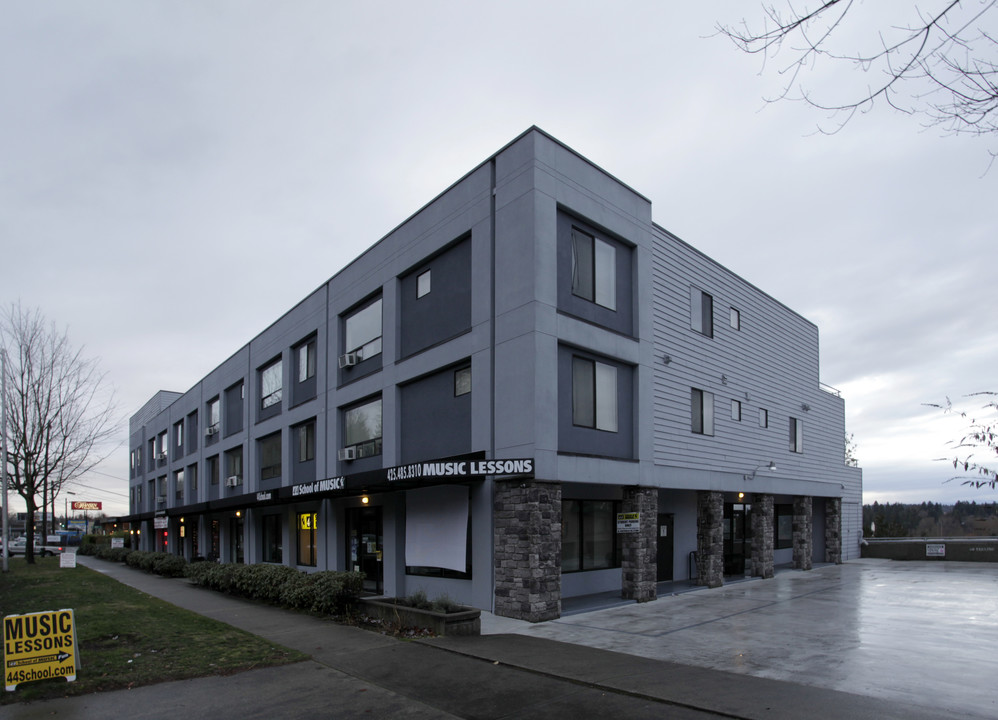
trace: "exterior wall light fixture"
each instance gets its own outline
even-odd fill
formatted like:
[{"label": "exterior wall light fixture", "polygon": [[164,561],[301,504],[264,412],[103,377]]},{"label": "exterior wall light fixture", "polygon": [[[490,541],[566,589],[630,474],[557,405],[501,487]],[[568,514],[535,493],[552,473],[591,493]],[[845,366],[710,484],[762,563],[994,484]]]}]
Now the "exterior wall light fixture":
[{"label": "exterior wall light fixture", "polygon": [[759,470],[764,468],[772,472],[776,471],[777,467],[774,461],[770,461],[767,465],[761,465],[757,467],[752,471],[751,475],[743,475],[744,480],[749,481],[755,479],[756,475]]}]

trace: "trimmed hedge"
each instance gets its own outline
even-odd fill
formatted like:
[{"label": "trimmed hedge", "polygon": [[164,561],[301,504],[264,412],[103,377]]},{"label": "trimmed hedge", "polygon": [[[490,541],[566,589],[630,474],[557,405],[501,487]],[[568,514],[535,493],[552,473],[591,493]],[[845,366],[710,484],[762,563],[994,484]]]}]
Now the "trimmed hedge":
[{"label": "trimmed hedge", "polygon": [[262,564],[252,565],[201,562],[187,564],[186,575],[194,584],[210,589],[258,601],[320,614],[337,615],[350,611],[356,604],[362,590],[364,573],[327,571],[308,573],[287,566]]},{"label": "trimmed hedge", "polygon": [[182,557],[162,552],[150,552],[111,547],[107,544],[87,544],[89,553],[100,559],[115,562],[122,562],[132,567],[167,577],[186,577],[193,583],[199,586],[261,602],[324,615],[341,615],[350,612],[356,605],[363,588],[364,573],[327,571],[308,573],[283,565],[261,564],[225,564],[203,561],[190,563]]}]

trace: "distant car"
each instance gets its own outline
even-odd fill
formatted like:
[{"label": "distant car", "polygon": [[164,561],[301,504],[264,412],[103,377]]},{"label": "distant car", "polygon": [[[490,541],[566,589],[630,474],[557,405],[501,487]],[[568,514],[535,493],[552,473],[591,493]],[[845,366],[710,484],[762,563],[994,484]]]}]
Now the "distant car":
[{"label": "distant car", "polygon": [[[36,538],[33,548],[35,554],[41,556],[61,554],[64,550],[64,546],[60,545],[58,536],[50,536],[50,540],[54,539],[56,543],[48,544],[42,544],[39,542],[40,538]],[[8,555],[26,554],[27,540],[24,536],[11,540]]]}]

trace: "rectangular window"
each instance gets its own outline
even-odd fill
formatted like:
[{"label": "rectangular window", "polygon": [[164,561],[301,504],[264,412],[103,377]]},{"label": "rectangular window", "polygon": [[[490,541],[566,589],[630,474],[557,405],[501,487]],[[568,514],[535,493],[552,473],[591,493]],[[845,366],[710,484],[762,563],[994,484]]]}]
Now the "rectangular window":
[{"label": "rectangular window", "polygon": [[759,408],[759,426],[762,428],[768,428],[768,409]]},{"label": "rectangular window", "polygon": [[282,358],[278,358],[260,370],[261,402],[261,408],[265,409],[280,403],[282,399]]},{"label": "rectangular window", "polygon": [[789,448],[791,452],[799,453],[803,453],[803,422],[796,418],[791,417],[789,420]]},{"label": "rectangular window", "polygon": [[268,480],[281,477],[282,463],[281,455],[282,451],[281,432],[279,431],[258,440],[258,448],[260,459],[260,477],[262,481]]},{"label": "rectangular window", "polygon": [[238,485],[242,484],[243,466],[243,458],[242,445],[225,452],[226,472],[226,478],[235,478],[234,483]]},{"label": "rectangular window", "polygon": [[262,538],[263,562],[270,563],[283,563],[281,518],[280,515],[264,515],[262,525]]},{"label": "rectangular window", "polygon": [[344,324],[344,353],[357,353],[359,360],[365,360],[380,354],[382,350],[382,299],[378,299],[346,318]]},{"label": "rectangular window", "polygon": [[713,337],[713,300],[712,296],[694,287],[691,287],[691,328],[696,331],[708,337]]},{"label": "rectangular window", "polygon": [[184,497],[184,481],[185,479],[184,470],[180,469],[174,473],[174,483],[175,497],[178,502],[182,502]]},{"label": "rectangular window", "polygon": [[460,396],[471,392],[471,367],[465,367],[455,370],[454,377],[454,396]]},{"label": "rectangular window", "polygon": [[224,398],[225,402],[226,424],[224,431],[226,437],[242,431],[244,422],[243,412],[244,400],[244,383],[241,381],[226,389]]},{"label": "rectangular window", "polygon": [[168,456],[168,437],[166,432],[164,432],[159,435],[158,439],[159,443],[159,459],[164,462]]},{"label": "rectangular window", "polygon": [[737,421],[741,421],[742,417],[742,405],[740,401],[736,400],[731,400],[731,419]]},{"label": "rectangular window", "polygon": [[731,327],[736,330],[740,330],[740,313],[737,309],[732,307],[730,310],[729,322]]},{"label": "rectangular window", "polygon": [[378,399],[344,411],[344,435],[345,447],[351,447],[355,448],[357,459],[380,455],[382,451],[382,399]]},{"label": "rectangular window", "polygon": [[298,449],[298,462],[307,462],[315,459],[315,422],[311,421],[299,426],[295,430],[297,435]]},{"label": "rectangular window", "polygon": [[207,402],[207,407],[208,425],[206,429],[206,435],[210,437],[217,435],[219,431],[220,415],[220,398],[217,396]]},{"label": "rectangular window", "polygon": [[301,345],[297,348],[297,376],[299,384],[315,376],[316,370],[316,341],[313,339]]},{"label": "rectangular window", "polygon": [[577,228],[572,228],[572,293],[577,296],[612,310],[616,310],[616,254],[614,246]]},{"label": "rectangular window", "polygon": [[215,455],[206,459],[206,471],[210,485],[218,485],[219,481],[219,456]]},{"label": "rectangular window", "polygon": [[615,501],[601,500],[565,500],[562,504],[562,572],[585,571],[621,567],[621,552],[617,542],[616,525],[616,514],[619,510],[619,503]]},{"label": "rectangular window", "polygon": [[197,500],[198,484],[198,478],[197,465],[192,465],[187,467],[187,472],[189,488],[191,493],[190,497],[192,502]]},{"label": "rectangular window", "polygon": [[297,518],[298,531],[297,542],[297,565],[314,567],[317,565],[316,548],[317,513],[298,513]]},{"label": "rectangular window", "polygon": [[691,428],[693,433],[714,436],[714,394],[695,388],[691,388]]},{"label": "rectangular window", "polygon": [[611,432],[617,432],[617,367],[585,358],[574,356],[572,360],[572,391],[573,425]]},{"label": "rectangular window", "polygon": [[417,277],[417,299],[421,298],[430,293],[431,289],[431,270],[426,270]]},{"label": "rectangular window", "polygon": [[174,446],[177,448],[178,456],[182,454],[183,445],[184,423],[182,420],[174,424]]}]

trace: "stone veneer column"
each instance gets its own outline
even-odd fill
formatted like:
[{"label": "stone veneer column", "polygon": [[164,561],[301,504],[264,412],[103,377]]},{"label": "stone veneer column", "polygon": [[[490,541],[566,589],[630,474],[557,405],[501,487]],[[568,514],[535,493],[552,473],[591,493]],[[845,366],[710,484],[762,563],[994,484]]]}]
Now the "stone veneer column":
[{"label": "stone veneer column", "polygon": [[752,498],[751,519],[751,576],[769,579],[774,577],[774,499],[772,495],[764,494],[753,494]]},{"label": "stone veneer column", "polygon": [[812,498],[808,496],[797,496],[794,498],[792,527],[793,535],[793,568],[803,570],[810,570],[812,566],[813,540],[812,517]]},{"label": "stone veneer column", "polygon": [[697,494],[697,584],[715,588],[723,585],[723,515],[724,509],[723,496],[720,492],[699,490]]},{"label": "stone veneer column", "polygon": [[629,513],[634,512],[639,513],[639,533],[621,533],[622,549],[622,597],[640,602],[655,600],[657,596],[657,545],[658,491],[654,488],[626,487],[623,492],[622,510]]},{"label": "stone veneer column", "polygon": [[828,498],[825,502],[825,561],[837,564],[842,564],[842,534],[841,527],[842,521],[841,498]]},{"label": "stone veneer column", "polygon": [[515,479],[495,482],[494,524],[495,615],[536,622],[560,618],[561,598],[561,547],[562,517],[561,484],[553,482]]}]

